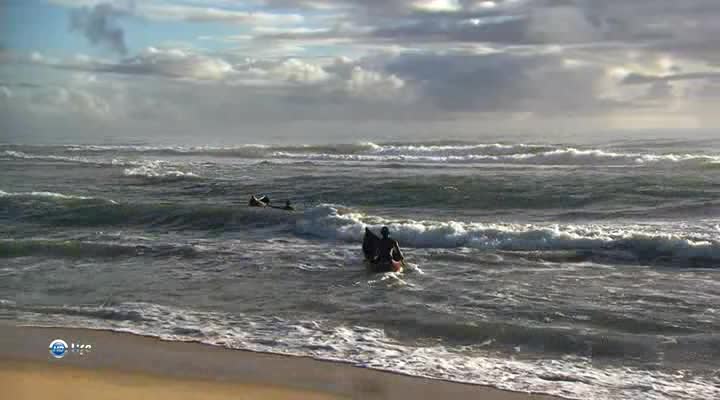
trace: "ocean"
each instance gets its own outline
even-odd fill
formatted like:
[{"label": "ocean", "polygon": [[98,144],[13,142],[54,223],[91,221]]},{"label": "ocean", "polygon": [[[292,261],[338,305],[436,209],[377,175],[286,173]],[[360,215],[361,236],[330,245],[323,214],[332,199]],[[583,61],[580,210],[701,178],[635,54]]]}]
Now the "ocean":
[{"label": "ocean", "polygon": [[[720,140],[627,140],[589,146],[567,143],[490,143],[448,142],[317,145],[247,145],[204,147],[139,143],[104,145],[0,145],[0,319],[23,325],[81,327],[136,333],[174,341],[194,341],[231,348],[311,357],[400,373],[587,400],[636,399],[720,399]],[[405,252],[409,267],[402,273],[369,274],[364,268],[360,246],[365,226],[377,231],[387,225]],[[246,207],[251,194],[266,194],[279,205],[289,198],[298,209],[294,212]]]}]

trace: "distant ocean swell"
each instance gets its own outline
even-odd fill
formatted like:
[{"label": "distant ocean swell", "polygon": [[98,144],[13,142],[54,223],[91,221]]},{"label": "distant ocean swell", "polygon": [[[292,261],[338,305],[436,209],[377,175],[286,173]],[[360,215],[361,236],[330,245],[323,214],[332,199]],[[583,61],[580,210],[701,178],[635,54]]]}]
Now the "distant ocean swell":
[{"label": "distant ocean swell", "polygon": [[7,257],[39,257],[43,256],[77,258],[103,258],[136,257],[146,256],[151,257],[196,257],[202,253],[192,246],[163,244],[159,245],[132,244],[124,243],[102,242],[85,240],[33,239],[0,239],[0,258]]},{"label": "distant ocean swell", "polygon": [[195,156],[245,158],[252,159],[281,159],[371,162],[411,162],[456,164],[471,163],[493,163],[555,165],[597,164],[602,165],[676,163],[714,164],[720,162],[720,154],[686,153],[647,153],[595,148],[579,148],[557,145],[525,144],[502,144],[498,143],[437,145],[433,144],[387,144],[361,143],[354,144],[315,146],[288,146],[248,145],[223,147],[143,146],[50,146],[46,147],[12,146],[0,154],[10,158],[87,163],[98,163],[98,156],[109,155],[117,158],[116,163],[131,162],[120,158],[131,156],[165,156],[172,157]]},{"label": "distant ocean swell", "polygon": [[44,161],[82,164],[100,167],[128,167],[124,169],[124,175],[130,177],[138,177],[151,179],[168,181],[200,178],[200,176],[190,171],[184,171],[179,168],[191,166],[193,164],[173,163],[162,160],[135,160],[115,158],[111,159],[89,158],[74,156],[64,156],[48,154],[31,154],[15,151],[6,151],[2,154],[13,159]]},{"label": "distant ocean swell", "polygon": [[493,251],[532,252],[549,252],[566,251],[569,258],[616,262],[667,265],[683,267],[720,267],[720,231],[712,225],[704,225],[677,227],[661,225],[617,224],[532,224],[486,223],[448,220],[420,221],[409,219],[395,219],[363,214],[357,210],[334,205],[321,205],[310,208],[299,214],[290,214],[274,210],[260,210],[237,207],[178,204],[125,204],[106,199],[50,193],[14,193],[0,192],[0,214],[14,221],[49,224],[60,226],[139,226],[145,229],[167,228],[193,230],[241,230],[253,227],[272,228],[281,233],[330,240],[360,243],[364,227],[378,229],[385,224],[392,229],[394,236],[405,246],[420,248],[455,248],[464,247]]}]

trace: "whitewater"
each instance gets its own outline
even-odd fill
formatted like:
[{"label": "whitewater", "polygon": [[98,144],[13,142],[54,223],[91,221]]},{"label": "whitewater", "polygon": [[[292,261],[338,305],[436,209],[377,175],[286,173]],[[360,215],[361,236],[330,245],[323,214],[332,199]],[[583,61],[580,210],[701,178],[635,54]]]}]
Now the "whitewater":
[{"label": "whitewater", "polygon": [[[303,145],[240,144],[229,146],[196,146],[157,144],[0,145],[0,318],[26,325],[87,327],[153,336],[172,341],[196,341],[222,347],[312,357],[400,373],[587,400],[720,398],[720,148],[720,142],[649,141],[587,146],[576,143],[480,143],[458,142]],[[387,225],[406,253],[410,265],[403,274],[368,274],[362,264],[360,244],[365,227],[377,231]],[[290,198],[297,212],[246,207],[249,196],[263,193],[279,204]]]}]

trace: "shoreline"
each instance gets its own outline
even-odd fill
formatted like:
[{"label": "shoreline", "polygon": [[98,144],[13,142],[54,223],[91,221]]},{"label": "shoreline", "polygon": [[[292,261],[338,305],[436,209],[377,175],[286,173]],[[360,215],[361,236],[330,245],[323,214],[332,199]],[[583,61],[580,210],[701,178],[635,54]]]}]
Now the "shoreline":
[{"label": "shoreline", "polygon": [[[48,390],[48,395],[60,398],[56,380],[71,379],[84,385],[61,385],[59,391],[69,390],[68,398],[81,398],[85,391],[90,398],[126,398],[141,394],[149,398],[161,398],[171,396],[178,398],[238,398],[238,393],[244,393],[254,399],[340,399],[344,398],[381,399],[434,399],[438,398],[504,400],[557,400],[561,398],[548,395],[513,392],[487,386],[414,376],[392,372],[359,367],[340,361],[319,360],[305,356],[295,356],[230,349],[194,342],[175,342],[136,334],[94,329],[35,327],[0,324],[0,341],[1,351],[0,371],[4,377],[0,382],[20,399],[38,397],[36,390]],[[49,342],[58,338],[74,343],[92,345],[92,350],[86,354],[68,353],[61,359],[52,358],[48,350]],[[112,393],[125,393],[127,397],[106,397]],[[190,393],[188,397],[179,397],[175,393]]]}]

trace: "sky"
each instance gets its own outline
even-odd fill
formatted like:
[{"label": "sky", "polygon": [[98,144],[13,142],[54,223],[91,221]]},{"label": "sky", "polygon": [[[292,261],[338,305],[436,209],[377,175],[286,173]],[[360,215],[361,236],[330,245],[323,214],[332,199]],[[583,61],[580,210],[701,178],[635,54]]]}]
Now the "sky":
[{"label": "sky", "polygon": [[0,0],[0,142],[97,142],[162,141],[204,144],[353,142],[363,140],[476,140],[527,137],[534,141],[555,138],[713,134],[720,124],[720,0],[714,0],[207,0]]}]

